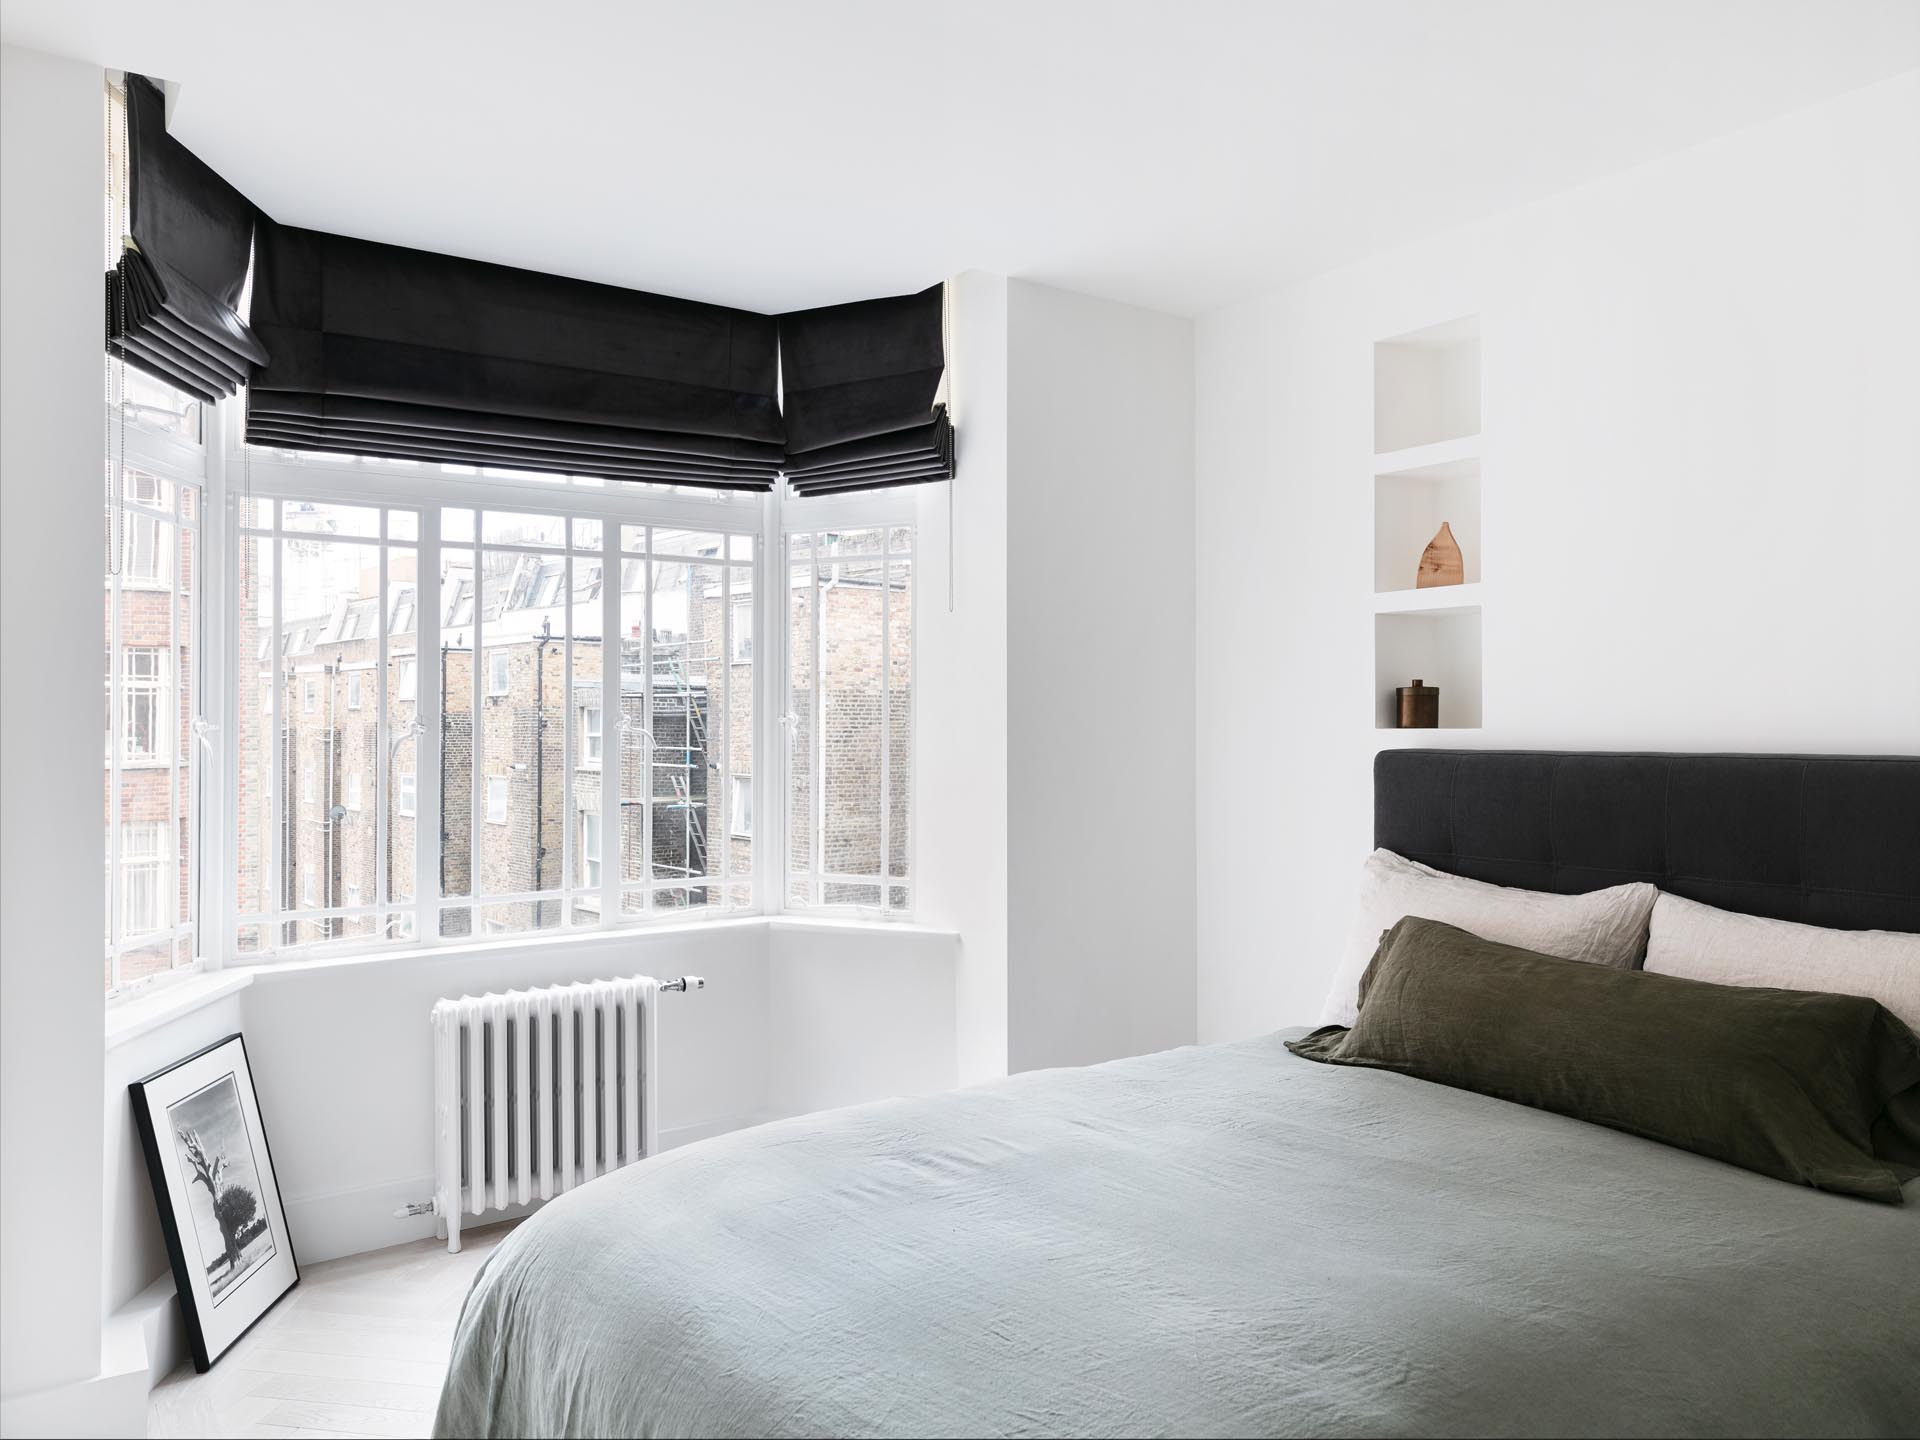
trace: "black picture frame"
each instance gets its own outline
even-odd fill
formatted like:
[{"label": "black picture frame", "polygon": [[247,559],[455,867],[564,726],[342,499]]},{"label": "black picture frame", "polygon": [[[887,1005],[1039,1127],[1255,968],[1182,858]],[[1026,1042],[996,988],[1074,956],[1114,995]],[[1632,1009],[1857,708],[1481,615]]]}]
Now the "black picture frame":
[{"label": "black picture frame", "polygon": [[196,1372],[204,1373],[298,1283],[299,1273],[243,1036],[236,1031],[130,1084],[128,1088]]}]

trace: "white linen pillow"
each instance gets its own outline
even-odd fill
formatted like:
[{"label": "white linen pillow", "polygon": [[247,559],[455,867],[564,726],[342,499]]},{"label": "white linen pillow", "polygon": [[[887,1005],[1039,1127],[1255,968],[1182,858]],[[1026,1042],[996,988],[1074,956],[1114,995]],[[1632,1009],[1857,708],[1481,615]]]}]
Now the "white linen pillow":
[{"label": "white linen pillow", "polygon": [[1721,984],[1849,994],[1874,999],[1916,1031],[1920,1031],[1920,933],[1839,930],[1727,911],[1662,892],[1653,908],[1645,970]]},{"label": "white linen pillow", "polygon": [[1363,868],[1358,915],[1319,1023],[1351,1027],[1358,1015],[1357,987],[1384,931],[1409,914],[1457,926],[1483,938],[1563,958],[1630,968],[1640,960],[1646,942],[1649,916],[1659,892],[1651,883],[1634,882],[1575,896],[1507,887],[1447,874],[1381,848],[1368,857]]}]

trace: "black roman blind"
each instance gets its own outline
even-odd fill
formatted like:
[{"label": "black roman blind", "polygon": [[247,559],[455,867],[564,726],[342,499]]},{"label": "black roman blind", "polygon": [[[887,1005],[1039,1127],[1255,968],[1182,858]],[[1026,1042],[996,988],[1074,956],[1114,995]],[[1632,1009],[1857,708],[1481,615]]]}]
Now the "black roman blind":
[{"label": "black roman blind", "polygon": [[267,353],[237,311],[246,278],[256,212],[249,201],[166,131],[164,98],[158,86],[141,75],[126,76],[129,237],[114,268],[106,275],[106,329],[109,348],[129,362],[209,402],[234,392]]},{"label": "black roman blind", "polygon": [[256,444],[731,489],[772,489],[786,452],[777,394],[777,330],[771,316],[277,224],[262,217],[257,240],[251,319],[271,358],[256,371],[248,390],[247,436]]},{"label": "black roman blind", "polygon": [[954,437],[946,406],[937,400],[945,368],[944,287],[938,284],[916,294],[843,304],[781,315],[779,325],[786,434],[785,473],[795,493],[806,495],[951,479],[954,471]]}]

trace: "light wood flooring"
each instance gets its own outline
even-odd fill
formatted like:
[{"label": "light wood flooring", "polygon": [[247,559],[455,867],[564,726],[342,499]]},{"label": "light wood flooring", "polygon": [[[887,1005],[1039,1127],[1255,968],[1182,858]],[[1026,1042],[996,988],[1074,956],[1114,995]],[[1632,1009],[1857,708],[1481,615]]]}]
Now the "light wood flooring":
[{"label": "light wood flooring", "polygon": [[510,1223],[464,1232],[462,1253],[449,1256],[443,1241],[426,1241],[305,1267],[297,1286],[204,1375],[196,1375],[190,1363],[177,1370],[150,1394],[149,1436],[427,1436],[448,1362],[452,1334],[468,1287],[487,1254],[512,1228]]}]

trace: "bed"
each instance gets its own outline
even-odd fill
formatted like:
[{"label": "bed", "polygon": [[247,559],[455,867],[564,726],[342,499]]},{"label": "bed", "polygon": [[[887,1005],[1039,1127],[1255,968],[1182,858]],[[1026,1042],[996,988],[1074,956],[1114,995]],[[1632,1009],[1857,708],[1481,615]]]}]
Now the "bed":
[{"label": "bed", "polygon": [[[1896,1207],[1822,1193],[1570,1118],[1391,1073],[1315,1065],[1287,1051],[1293,1031],[787,1120],[668,1153],[563,1196],[524,1224],[491,1256],[466,1303],[435,1428],[438,1434],[660,1434],[1904,1435],[1920,1430],[1920,1181]],[[1720,907],[1838,927],[1920,931],[1920,760],[1402,751],[1376,762],[1376,842],[1453,873],[1567,893],[1639,878]]]}]

